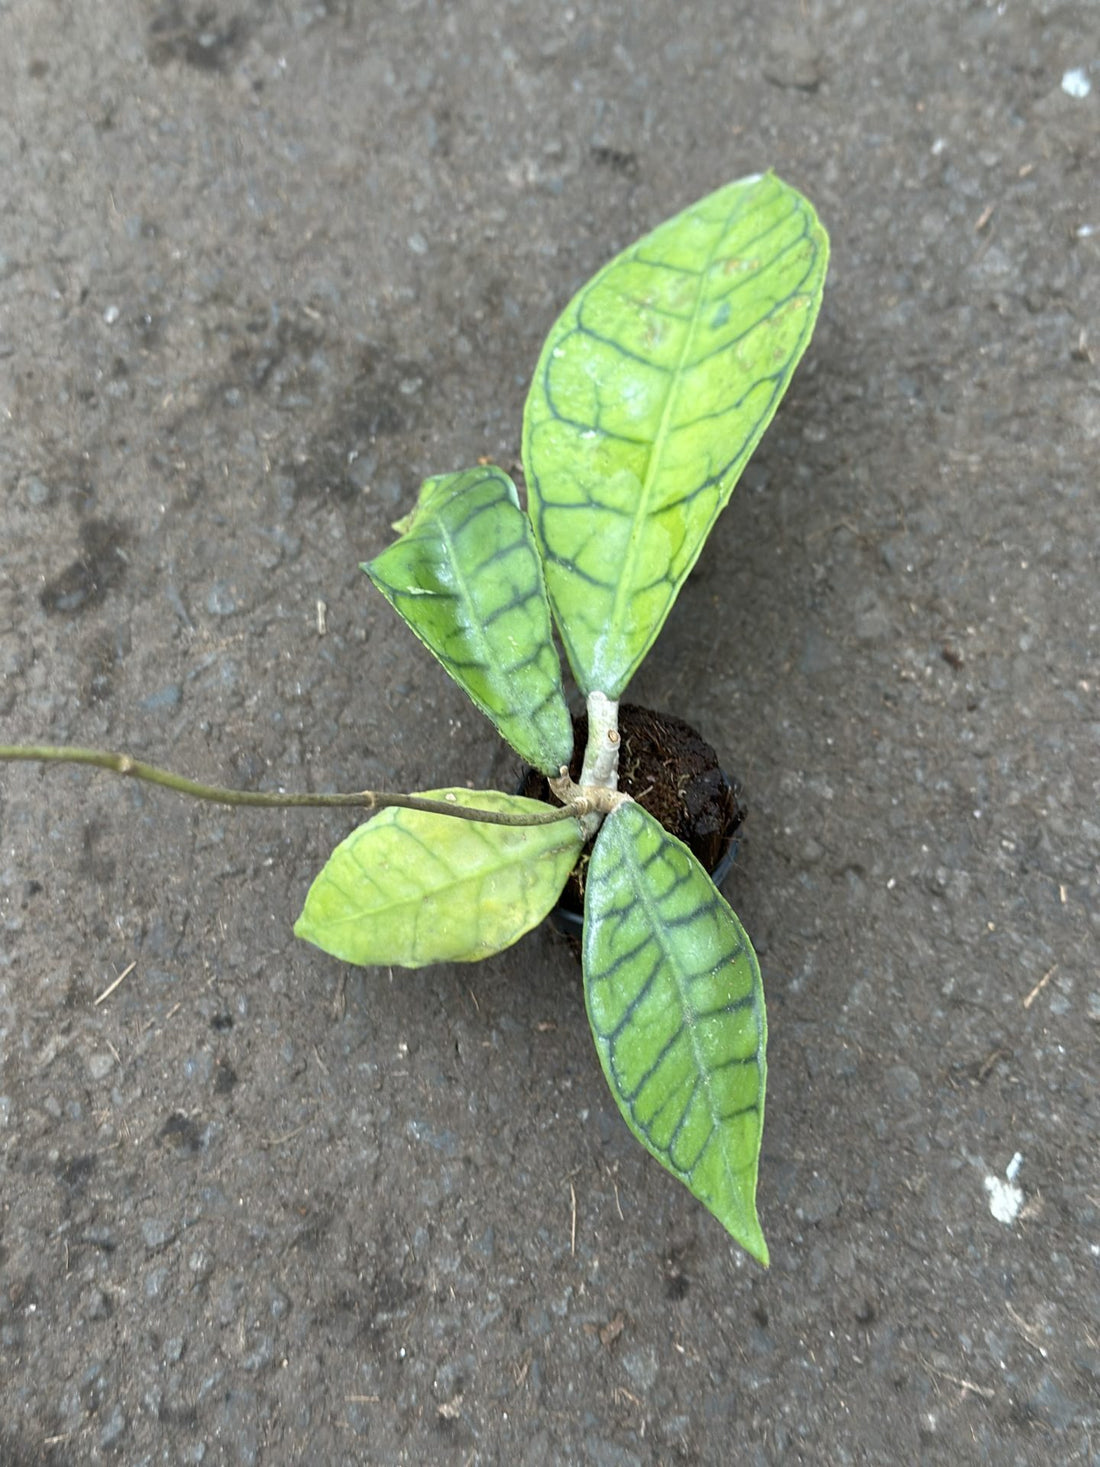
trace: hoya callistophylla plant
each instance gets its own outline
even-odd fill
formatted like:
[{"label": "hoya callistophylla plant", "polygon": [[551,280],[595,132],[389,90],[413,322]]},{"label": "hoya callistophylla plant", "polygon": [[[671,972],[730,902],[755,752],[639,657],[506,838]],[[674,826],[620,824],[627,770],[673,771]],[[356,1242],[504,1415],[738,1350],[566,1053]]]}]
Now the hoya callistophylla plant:
[{"label": "hoya callistophylla plant", "polygon": [[[654,230],[605,266],[571,301],[544,344],[525,409],[523,443],[529,515],[505,472],[489,466],[429,479],[392,545],[363,569],[517,753],[548,777],[561,806],[490,791],[285,795],[209,787],[111,752],[45,746],[0,746],[0,758],[96,764],[203,799],[248,806],[345,805],[381,812],[339,844],[310,890],[295,933],[348,963],[417,966],[439,961],[472,961],[507,948],[551,911],[587,839],[596,835],[586,879],[582,962],[587,1011],[605,1077],[628,1127],[647,1150],[709,1208],[750,1255],[769,1261],[754,1202],[764,1109],[766,1021],[759,967],[742,925],[691,852],[617,788],[619,699],[657,635],[808,343],[820,304],[828,258],[828,240],[807,199],[770,174],[730,183]],[[569,780],[572,727],[553,639],[554,622],[589,711],[589,736],[579,785]]]},{"label": "hoya callistophylla plant", "polygon": [[[437,817],[393,808],[358,829],[336,850],[309,893],[296,933],[348,962],[406,964],[480,958],[514,940],[551,909],[588,835],[597,832],[586,879],[582,962],[587,1011],[604,1074],[625,1122],[641,1144],[707,1206],[747,1251],[765,1264],[769,1256],[754,1204],[766,1089],[766,1016],[758,962],[738,919],[692,854],[639,805],[616,793],[619,699],[658,634],[807,346],[819,308],[828,259],[827,237],[808,201],[771,174],[732,182],[651,232],[605,266],[573,299],[545,341],[526,404],[522,444],[529,517],[508,475],[492,466],[429,479],[393,544],[363,570],[506,739],[578,814],[563,827],[448,826]],[[551,630],[552,618],[588,707],[590,733],[579,788],[568,779],[573,734]],[[434,796],[523,815],[533,802],[495,793],[452,790]]]}]

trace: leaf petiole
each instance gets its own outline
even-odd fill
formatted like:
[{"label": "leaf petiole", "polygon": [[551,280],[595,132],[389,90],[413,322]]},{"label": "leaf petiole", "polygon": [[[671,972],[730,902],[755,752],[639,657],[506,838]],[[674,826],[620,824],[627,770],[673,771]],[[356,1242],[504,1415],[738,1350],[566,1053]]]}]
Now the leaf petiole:
[{"label": "leaf petiole", "polygon": [[543,813],[518,813],[471,808],[448,800],[437,800],[399,792],[369,791],[323,794],[287,793],[236,790],[202,783],[117,752],[64,746],[38,745],[0,746],[0,762],[25,761],[90,765],[166,788],[194,799],[235,807],[290,808],[354,807],[373,812],[386,808],[399,807],[484,823],[511,826],[546,825],[569,818],[583,818],[593,808],[590,799],[580,794],[562,807],[546,806]]}]

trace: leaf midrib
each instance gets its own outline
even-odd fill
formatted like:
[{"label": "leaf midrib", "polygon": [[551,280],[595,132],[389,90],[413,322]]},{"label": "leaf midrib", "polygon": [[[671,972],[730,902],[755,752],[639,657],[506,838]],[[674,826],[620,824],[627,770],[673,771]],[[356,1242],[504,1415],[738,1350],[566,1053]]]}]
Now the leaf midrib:
[{"label": "leaf midrib", "polygon": [[[494,660],[490,654],[487,632],[482,624],[466,578],[462,572],[456,545],[457,532],[453,538],[445,521],[441,515],[436,523],[447,550],[449,564],[453,569],[464,609],[467,613],[464,632],[479,660],[478,666],[491,672]],[[499,550],[499,543],[494,549],[494,556]]]},{"label": "leaf midrib", "polygon": [[[673,960],[673,951],[667,939],[668,931],[657,910],[660,898],[648,899],[641,887],[641,872],[638,866],[634,873],[635,895],[646,912],[654,938],[672,972],[682,1015],[694,1010],[694,1005],[690,1004],[677,962]],[[711,1071],[705,1063],[694,1025],[687,1023],[685,1018],[681,1025],[687,1032],[696,1072],[702,1079],[708,1114],[711,1121],[711,1135],[692,1168],[681,1173],[684,1177],[692,1177],[699,1162],[716,1135],[721,1136],[723,1118],[717,1112]],[[732,1167],[726,1149],[720,1146],[719,1150],[731,1194],[737,1193],[734,1179],[742,1173]],[[753,1058],[759,1072],[759,1039],[758,1037]],[[672,1153],[669,1149],[664,1153],[670,1166],[679,1172],[672,1160]],[[726,957],[723,961],[723,967],[734,960]],[[660,846],[665,844],[663,836],[658,836]]]},{"label": "leaf midrib", "polygon": [[[650,501],[656,481],[660,473],[660,462],[681,374],[693,343],[706,287],[706,280],[717,251],[729,230],[731,214],[728,213],[714,245],[707,254],[705,267],[698,271],[696,295],[692,311],[690,328],[686,333],[675,369],[670,375],[670,382],[639,498],[632,521],[630,538],[622,574],[616,578],[608,629],[620,629],[623,603],[627,596],[633,597],[638,554],[638,526],[648,519],[650,512]],[[609,681],[606,667],[602,681]]]}]

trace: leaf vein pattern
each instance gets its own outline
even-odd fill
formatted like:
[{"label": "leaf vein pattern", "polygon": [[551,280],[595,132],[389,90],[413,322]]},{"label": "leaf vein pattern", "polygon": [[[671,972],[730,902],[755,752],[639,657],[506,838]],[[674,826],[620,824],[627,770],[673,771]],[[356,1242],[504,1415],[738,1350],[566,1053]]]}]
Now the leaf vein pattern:
[{"label": "leaf vein pattern", "polygon": [[[723,1043],[735,1053],[710,1053],[698,1038],[701,1028],[750,1015],[754,1005],[753,987],[698,1006],[692,999],[693,988],[713,981],[720,970],[732,975],[732,965],[747,952],[743,942],[720,930],[721,897],[698,901],[681,911],[681,888],[690,877],[666,840],[657,839],[648,849],[634,849],[633,866],[624,877],[632,895],[615,909],[623,928],[633,914],[637,934],[630,949],[614,941],[591,982],[594,988],[613,983],[622,969],[631,970],[650,946],[658,950],[625,994],[617,1023],[600,1034],[614,1090],[629,1110],[640,1135],[685,1180],[693,1175],[719,1140],[721,1123],[761,1114],[759,1092],[728,1094],[721,1076],[743,1074],[754,1088],[761,1062],[756,1049],[756,1025]],[[681,1018],[640,1066],[631,1050],[634,1026],[663,973],[675,971]],[[661,934],[701,925],[709,929],[711,938],[700,945],[701,961],[678,966]],[[625,874],[620,868],[588,877],[619,889]],[[751,1053],[740,1053],[746,1041],[753,1043]],[[756,1166],[754,1156],[745,1168]]]}]

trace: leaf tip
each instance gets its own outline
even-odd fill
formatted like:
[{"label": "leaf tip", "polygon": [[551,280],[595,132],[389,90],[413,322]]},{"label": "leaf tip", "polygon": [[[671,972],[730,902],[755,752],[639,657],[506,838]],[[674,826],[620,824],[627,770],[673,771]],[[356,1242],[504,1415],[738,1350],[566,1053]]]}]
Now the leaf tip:
[{"label": "leaf tip", "polygon": [[738,1243],[747,1253],[766,1269],[770,1268],[770,1255],[767,1243],[754,1211],[750,1226],[745,1226],[742,1236],[735,1236]]}]

